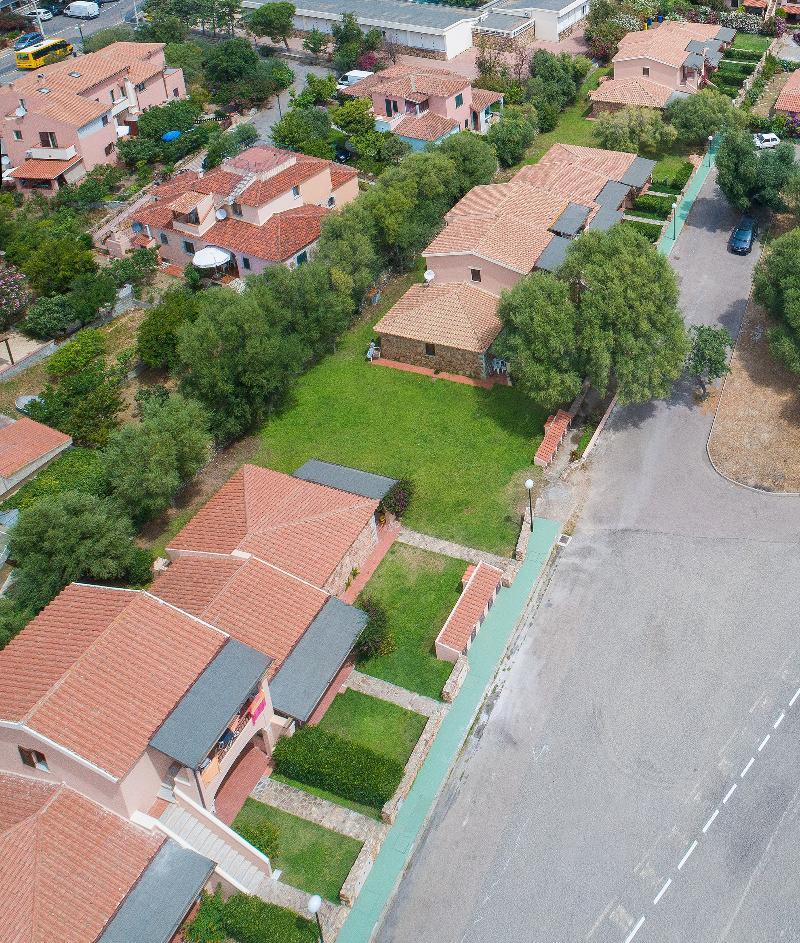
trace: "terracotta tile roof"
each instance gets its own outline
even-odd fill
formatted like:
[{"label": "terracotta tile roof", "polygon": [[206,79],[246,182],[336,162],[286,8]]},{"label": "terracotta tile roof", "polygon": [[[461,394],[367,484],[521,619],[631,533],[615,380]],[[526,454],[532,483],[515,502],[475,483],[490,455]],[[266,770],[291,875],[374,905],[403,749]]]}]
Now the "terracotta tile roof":
[{"label": "terracotta tile roof", "polygon": [[490,221],[480,217],[455,217],[422,253],[426,257],[431,256],[469,253],[493,261],[522,274],[530,272],[553,236],[544,226],[530,223],[507,214]]},{"label": "terracotta tile roof", "polygon": [[374,327],[375,332],[477,353],[485,353],[499,333],[502,326],[497,314],[498,298],[471,285],[456,283],[433,283],[428,285],[414,284]]},{"label": "terracotta tile roof", "polygon": [[172,211],[180,213],[187,213],[196,208],[200,201],[207,195],[193,190],[187,190],[174,200],[170,201],[169,206]]},{"label": "terracotta tile roof", "polygon": [[[19,103],[20,96],[24,98],[28,112],[44,117],[48,117],[82,127],[104,114],[110,112],[111,103],[101,103],[68,91],[51,89],[48,93],[26,90],[6,92],[0,91],[0,112],[4,115],[12,117]],[[11,90],[15,86],[9,86]]]},{"label": "terracotta tile roof", "polygon": [[9,174],[12,178],[19,179],[44,180],[54,180],[68,169],[82,161],[81,155],[77,155],[67,160],[54,160],[27,158]]},{"label": "terracotta tile roof", "polygon": [[159,201],[145,205],[130,216],[131,222],[136,222],[153,227],[157,227],[161,229],[168,228],[173,218],[173,212],[169,203],[163,203]]},{"label": "terracotta tile roof", "polygon": [[800,4],[790,3],[785,3],[781,6],[787,14],[792,15],[800,15]]},{"label": "terracotta tile roof", "polygon": [[469,80],[458,74],[440,69],[412,68],[400,65],[391,67],[359,81],[343,92],[354,97],[370,97],[374,94],[396,98],[403,98],[413,101],[421,101],[432,95],[439,97],[450,97],[462,91],[470,85]]},{"label": "terracotta tile roof", "polygon": [[686,47],[691,40],[703,41],[714,38],[720,29],[719,25],[666,21],[655,28],[630,32],[619,41],[617,54],[613,58],[614,62],[630,59],[645,58],[677,67],[683,64],[687,56]]},{"label": "terracotta tile roof", "polygon": [[292,188],[322,174],[331,166],[330,162],[319,159],[312,159],[298,162],[285,169],[263,180],[257,180],[244,190],[237,199],[240,204],[251,206],[261,206],[284,194],[288,194]]},{"label": "terracotta tile roof", "polygon": [[162,836],[147,831],[106,810],[64,785],[47,783],[8,773],[0,773],[0,921],[4,940],[15,943],[89,943],[95,941],[152,860],[164,840]]},{"label": "terracotta tile roof", "polygon": [[636,154],[625,153],[575,145],[555,144],[546,153],[537,164],[523,166],[515,175],[512,181],[522,181],[540,189],[554,190],[567,195],[574,202],[586,205],[591,204],[610,180],[621,180],[636,159]]},{"label": "terracotta tile roof", "polygon": [[126,775],[146,749],[151,737],[226,641],[225,635],[141,592],[75,584],[68,586],[0,654],[0,717],[19,722],[75,752],[119,779]]},{"label": "terracotta tile roof", "polygon": [[321,219],[329,211],[311,204],[272,215],[263,226],[256,226],[242,220],[229,218],[215,223],[201,238],[206,243],[267,261],[283,262],[318,239],[321,231]]},{"label": "terracotta tile roof", "polygon": [[471,106],[474,111],[482,111],[493,104],[502,100],[503,96],[501,93],[479,88],[473,88],[472,93],[472,101]]},{"label": "terracotta tile roof", "polygon": [[262,652],[272,659],[268,677],[272,678],[329,598],[328,593],[255,558],[244,559],[228,556],[188,556],[179,557],[160,575],[151,588],[153,594],[219,627],[238,640]]},{"label": "terracotta tile roof", "polygon": [[350,180],[357,178],[358,172],[353,168],[340,165],[341,164],[332,163],[330,168],[332,189],[335,190]]},{"label": "terracotta tile roof", "polygon": [[774,106],[775,111],[787,113],[800,113],[800,69],[790,74],[789,78],[779,95]]},{"label": "terracotta tile roof", "polygon": [[529,223],[548,226],[556,219],[571,200],[570,195],[556,191],[539,189],[520,180],[515,180],[507,183],[477,186],[467,193],[446,215],[447,222],[454,221],[461,217],[479,217],[490,220],[503,216],[511,216]]},{"label": "terracotta tile roof", "polygon": [[500,570],[481,561],[477,566],[471,565],[466,571],[463,579],[464,589],[459,599],[438,636],[437,641],[461,653],[465,653],[480,626],[487,608],[493,600],[500,586],[503,574]]},{"label": "terracotta tile roof", "polygon": [[[293,163],[304,156],[286,150],[258,145],[247,149],[225,162],[231,166],[248,172],[257,173],[275,170],[288,163]],[[311,157],[312,161],[317,159]]]},{"label": "terracotta tile roof", "polygon": [[642,78],[631,78],[629,79],[611,79],[601,83],[599,87],[589,93],[589,98],[594,102],[606,102],[630,106],[653,108],[661,108],[665,107],[674,90],[669,86]]},{"label": "terracotta tile roof", "polygon": [[71,438],[66,434],[26,417],[23,417],[0,428],[0,475],[8,477],[23,469],[28,465],[42,458],[50,452],[71,443]]},{"label": "terracotta tile roof", "polygon": [[354,541],[369,523],[379,502],[305,481],[268,469],[245,464],[217,493],[170,543],[167,551],[187,551],[228,554],[238,550],[249,553],[318,587],[324,586]]},{"label": "terracotta tile roof", "polygon": [[395,134],[429,142],[436,141],[460,125],[455,120],[436,114],[430,110],[419,116],[408,116],[396,125],[393,130]]}]

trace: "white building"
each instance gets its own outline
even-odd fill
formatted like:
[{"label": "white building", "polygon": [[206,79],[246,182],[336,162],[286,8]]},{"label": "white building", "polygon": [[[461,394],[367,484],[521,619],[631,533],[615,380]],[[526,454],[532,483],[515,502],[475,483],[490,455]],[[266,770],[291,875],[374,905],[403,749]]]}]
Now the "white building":
[{"label": "white building", "polygon": [[524,30],[531,29],[536,39],[558,42],[565,31],[585,17],[589,12],[590,0],[506,0],[489,8],[475,25],[474,31],[508,37],[514,37]]}]

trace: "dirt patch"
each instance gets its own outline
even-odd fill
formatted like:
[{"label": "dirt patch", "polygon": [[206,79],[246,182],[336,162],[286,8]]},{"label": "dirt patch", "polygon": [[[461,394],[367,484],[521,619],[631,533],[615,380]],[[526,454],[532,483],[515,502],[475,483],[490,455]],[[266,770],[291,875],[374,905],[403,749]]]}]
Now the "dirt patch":
[{"label": "dirt patch", "polygon": [[724,387],[709,443],[709,454],[718,471],[737,482],[767,491],[782,492],[800,492],[800,377],[790,372],[773,358],[768,346],[768,334],[771,324],[764,310],[751,302],[749,306]]},{"label": "dirt patch", "polygon": [[774,76],[767,84],[764,90],[756,103],[751,110],[753,114],[763,117],[768,117],[780,94],[787,82],[791,74],[781,72]]}]

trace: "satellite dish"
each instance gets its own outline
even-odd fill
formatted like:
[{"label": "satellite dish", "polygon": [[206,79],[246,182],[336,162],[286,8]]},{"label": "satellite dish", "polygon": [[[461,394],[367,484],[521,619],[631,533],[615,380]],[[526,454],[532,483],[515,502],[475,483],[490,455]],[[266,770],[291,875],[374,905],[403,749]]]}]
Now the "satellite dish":
[{"label": "satellite dish", "polygon": [[217,220],[223,220],[227,218],[227,210],[223,207],[221,207],[215,211],[215,216]]},{"label": "satellite dish", "polygon": [[431,270],[426,270],[424,273],[424,277],[426,284],[430,284],[434,279],[436,274]]},{"label": "satellite dish", "polygon": [[27,113],[27,109],[23,105],[19,105],[15,111],[15,115],[20,118],[24,117]]}]

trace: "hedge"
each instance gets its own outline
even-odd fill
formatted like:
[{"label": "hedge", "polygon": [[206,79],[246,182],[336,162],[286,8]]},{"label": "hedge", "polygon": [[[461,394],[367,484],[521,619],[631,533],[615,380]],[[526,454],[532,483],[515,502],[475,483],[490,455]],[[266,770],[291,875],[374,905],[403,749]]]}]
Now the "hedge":
[{"label": "hedge", "polygon": [[694,167],[690,162],[686,161],[671,175],[666,175],[654,177],[652,183],[652,188],[669,192],[680,193],[684,188],[688,182],[694,171]]},{"label": "hedge", "polygon": [[70,490],[99,496],[103,493],[103,479],[100,454],[92,449],[75,447],[64,453],[0,505],[0,511],[28,508],[44,497],[57,495]]},{"label": "hedge", "polygon": [[345,799],[380,809],[394,794],[404,773],[404,768],[401,764],[317,727],[304,727],[291,737],[280,739],[273,752],[276,771],[281,775],[308,785],[328,791]]},{"label": "hedge", "polygon": [[633,220],[623,219],[622,225],[630,227],[636,230],[647,238],[651,243],[655,243],[661,235],[662,230],[662,226],[655,224]]},{"label": "hedge", "polygon": [[633,209],[634,213],[644,211],[654,215],[658,218],[665,219],[671,214],[673,201],[671,198],[645,194],[634,199],[633,204]]},{"label": "hedge", "polygon": [[718,70],[718,75],[724,75],[733,74],[747,77],[755,71],[756,67],[755,63],[736,62],[729,60],[723,60],[720,64]]},{"label": "hedge", "polygon": [[203,892],[199,910],[184,932],[186,939],[192,943],[222,943],[226,940],[233,940],[237,943],[311,943],[317,943],[318,939],[316,928],[312,922],[291,911],[266,902],[257,897],[244,894],[234,895],[224,901],[219,886],[213,895]]},{"label": "hedge", "polygon": [[748,50],[736,48],[732,48],[725,53],[722,61],[736,61],[758,63],[764,54],[754,50]]}]

